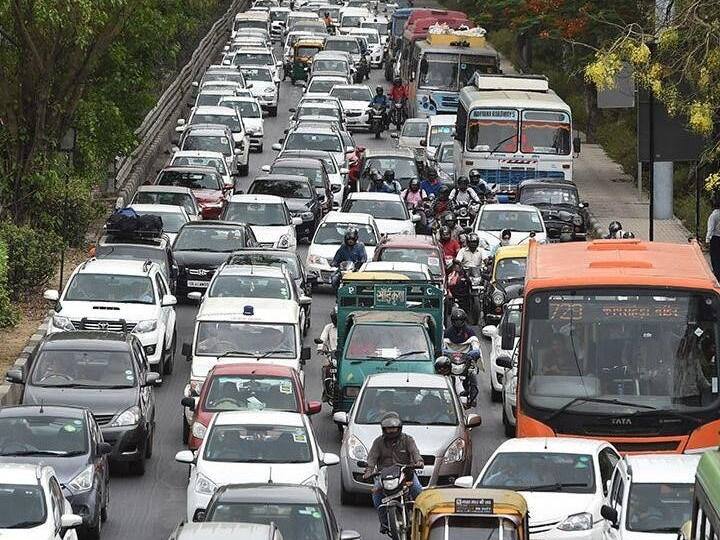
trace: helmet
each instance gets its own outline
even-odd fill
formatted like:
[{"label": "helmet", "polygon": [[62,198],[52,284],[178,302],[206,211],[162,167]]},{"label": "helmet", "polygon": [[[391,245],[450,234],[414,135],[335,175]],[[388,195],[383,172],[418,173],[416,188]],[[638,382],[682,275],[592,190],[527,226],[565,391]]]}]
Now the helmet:
[{"label": "helmet", "polygon": [[445,356],[440,356],[434,361],[434,366],[436,373],[443,375],[450,375],[452,367],[452,363],[449,357]]},{"label": "helmet", "polygon": [[452,236],[452,232],[450,228],[447,226],[442,226],[440,229],[439,237],[442,242],[445,242],[450,240]]},{"label": "helmet", "polygon": [[356,243],[358,239],[358,230],[355,228],[351,228],[347,229],[344,235],[344,242],[347,244],[350,240],[354,241],[354,243]]},{"label": "helmet", "polygon": [[635,237],[634,233],[630,232],[631,231],[627,231],[623,233],[622,238],[625,239],[634,239]]},{"label": "helmet", "polygon": [[443,215],[442,219],[442,223],[450,227],[451,229],[455,227],[456,222],[456,218],[453,212],[448,212]]},{"label": "helmet", "polygon": [[510,229],[503,229],[501,232],[501,239],[510,239],[512,234]]},{"label": "helmet", "polygon": [[622,226],[620,222],[618,221],[612,221],[609,225],[608,229],[609,231],[609,236],[613,238],[614,238],[617,233],[622,230]]},{"label": "helmet", "polygon": [[382,181],[382,176],[379,171],[375,168],[374,167],[369,170],[368,176],[370,177],[371,181],[377,183]]},{"label": "helmet", "polygon": [[387,182],[394,182],[395,178],[395,173],[393,170],[389,169],[384,172],[383,179]]},{"label": "helmet", "polygon": [[456,180],[456,186],[460,188],[460,187],[464,187],[466,188],[469,186],[470,182],[468,178],[469,177],[461,176]]},{"label": "helmet", "polygon": [[472,232],[472,233],[468,234],[466,241],[467,245],[470,247],[477,248],[479,245],[479,237],[476,233]]},{"label": "helmet", "polygon": [[481,175],[477,169],[472,169],[468,174],[469,180],[472,185],[476,185],[479,184],[482,179]]},{"label": "helmet", "polygon": [[400,76],[396,76],[393,80],[393,85],[397,86],[402,85],[402,80]]},{"label": "helmet", "polygon": [[381,428],[384,437],[391,439],[399,437],[402,431],[402,421],[396,412],[389,412],[381,419]]},{"label": "helmet", "polygon": [[468,318],[466,312],[461,308],[457,307],[452,310],[451,315],[451,320],[452,326],[458,329],[463,328],[467,323]]},{"label": "helmet", "polygon": [[325,11],[324,14],[325,17],[329,17],[330,16],[329,12]]},{"label": "helmet", "polygon": [[376,89],[376,94],[379,96],[383,95],[384,91],[383,87],[381,86],[377,86]]},{"label": "helmet", "polygon": [[338,309],[336,304],[330,314],[330,317],[332,324],[336,326],[337,324],[337,315]]},{"label": "helmet", "polygon": [[447,200],[451,191],[450,187],[446,185],[442,185],[438,190],[438,198],[441,200]]},{"label": "helmet", "polygon": [[414,192],[418,191],[420,188],[420,183],[419,179],[415,178],[412,178],[409,183],[409,189]]}]

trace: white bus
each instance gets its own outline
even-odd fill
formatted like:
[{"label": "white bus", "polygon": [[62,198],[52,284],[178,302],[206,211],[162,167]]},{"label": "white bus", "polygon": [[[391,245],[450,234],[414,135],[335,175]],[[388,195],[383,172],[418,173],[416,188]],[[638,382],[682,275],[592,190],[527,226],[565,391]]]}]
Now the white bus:
[{"label": "white bus", "polygon": [[477,73],[470,85],[460,91],[454,146],[455,174],[467,176],[472,169],[477,170],[488,183],[495,184],[500,200],[513,201],[518,183],[528,178],[553,178],[573,180],[573,151],[579,152],[579,139],[572,140],[572,116],[570,107],[549,88],[547,79],[541,76],[515,75],[484,75]]}]

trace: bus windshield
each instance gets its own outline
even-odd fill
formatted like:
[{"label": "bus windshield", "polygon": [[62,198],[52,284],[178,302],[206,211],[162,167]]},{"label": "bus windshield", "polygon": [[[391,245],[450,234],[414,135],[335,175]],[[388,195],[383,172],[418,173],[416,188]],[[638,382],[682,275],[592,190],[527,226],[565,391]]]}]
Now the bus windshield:
[{"label": "bus windshield", "polygon": [[463,55],[448,53],[437,53],[429,52],[421,57],[418,79],[418,87],[422,88],[452,91],[457,91],[469,84],[476,71],[484,74],[497,72],[497,65],[495,57],[487,54]]},{"label": "bus windshield", "polygon": [[467,150],[471,151],[508,152],[513,153],[517,151],[518,119],[518,111],[511,109],[473,109],[469,116],[467,132]]},{"label": "bus windshield", "polygon": [[522,115],[521,148],[522,153],[569,155],[571,150],[570,143],[570,135],[571,127],[569,115],[563,112],[551,111],[535,111],[525,110]]},{"label": "bus windshield", "polygon": [[[718,337],[718,299],[713,293],[636,289],[577,289],[566,293],[540,292],[526,300],[527,340],[524,344],[521,390],[529,405],[556,410],[564,406],[568,412],[591,414],[631,414],[640,418],[669,411],[690,412],[716,404],[718,397],[718,364],[715,360]],[[604,404],[599,410],[598,401]]]}]

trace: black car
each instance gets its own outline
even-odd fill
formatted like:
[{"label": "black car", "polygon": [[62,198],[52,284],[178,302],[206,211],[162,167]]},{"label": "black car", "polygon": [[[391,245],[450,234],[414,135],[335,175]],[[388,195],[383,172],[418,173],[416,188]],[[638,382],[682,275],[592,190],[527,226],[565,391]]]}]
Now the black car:
[{"label": "black car", "polygon": [[249,187],[248,193],[253,194],[275,195],[284,198],[287,206],[293,217],[300,217],[304,222],[296,227],[296,234],[298,238],[311,238],[322,216],[322,205],[319,197],[311,183],[305,176],[282,174],[270,174],[257,177]]},{"label": "black car", "polygon": [[323,161],[317,158],[301,158],[279,157],[268,168],[267,172],[273,174],[298,175],[306,177],[312,184],[319,198],[320,203],[323,215],[332,210],[333,204],[333,193],[329,178]]},{"label": "black car", "polygon": [[543,178],[522,181],[518,186],[516,202],[523,204],[536,206],[541,212],[547,231],[548,239],[562,242],[586,239],[588,226],[587,203],[580,201],[577,187],[573,182],[560,179],[544,179]]},{"label": "black car", "polygon": [[20,405],[67,405],[87,408],[95,418],[105,440],[112,445],[111,461],[128,463],[132,472],[141,475],[145,473],[145,461],[152,454],[155,425],[155,398],[152,386],[160,380],[160,374],[151,371],[140,341],[133,334],[87,331],[74,331],[52,334],[43,338],[32,352],[23,368],[11,368],[6,375],[6,381],[21,385]]},{"label": "black car", "polygon": [[109,469],[107,456],[112,450],[111,445],[103,440],[102,434],[92,414],[87,409],[64,406],[44,405],[40,406],[16,406],[0,408],[0,463],[27,463],[48,465],[52,466],[63,489],[63,493],[71,504],[73,512],[83,518],[83,523],[78,532],[81,539],[99,539],[102,525],[107,518],[109,498]]},{"label": "black car", "polygon": [[267,524],[274,523],[279,529],[284,540],[358,540],[360,536],[358,532],[347,530],[340,530],[327,497],[318,487],[312,486],[280,484],[250,484],[232,485],[219,487],[210,500],[205,511],[198,510],[194,517],[194,521],[217,522],[234,522]]},{"label": "black car", "polygon": [[180,230],[173,245],[173,255],[178,266],[177,290],[176,295],[179,300],[187,298],[188,293],[195,291],[204,293],[214,273],[233,251],[248,247],[260,247],[251,228],[245,224],[239,223],[206,220],[186,223]]}]

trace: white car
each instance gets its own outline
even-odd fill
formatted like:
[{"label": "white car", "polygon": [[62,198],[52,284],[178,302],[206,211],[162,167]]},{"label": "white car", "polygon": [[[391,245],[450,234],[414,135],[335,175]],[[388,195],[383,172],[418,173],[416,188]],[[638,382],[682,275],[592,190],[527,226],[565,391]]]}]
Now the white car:
[{"label": "white car", "polygon": [[425,144],[423,146],[429,159],[433,159],[437,149],[441,143],[453,141],[456,122],[456,115],[444,114],[440,114],[427,117],[428,127],[428,133],[424,140]]},{"label": "white car", "polygon": [[222,97],[219,103],[220,106],[231,107],[235,109],[241,117],[250,141],[250,148],[258,152],[263,152],[264,128],[264,123],[262,111],[259,100],[252,96],[240,96],[236,97]]},{"label": "white car", "polygon": [[481,245],[486,244],[489,250],[500,243],[502,231],[508,228],[511,232],[510,245],[515,245],[527,242],[531,237],[540,242],[546,241],[547,233],[541,212],[537,207],[519,204],[499,203],[501,204],[486,204],[481,207],[475,221],[474,228],[480,239]]},{"label": "white car", "polygon": [[176,297],[172,295],[163,271],[157,263],[105,258],[101,259],[90,259],[80,264],[71,275],[62,294],[55,290],[45,290],[44,299],[56,302],[55,312],[48,322],[47,334],[78,330],[113,331],[118,332],[131,331],[139,338],[153,372],[169,374],[173,371],[176,336]]},{"label": "white car", "polygon": [[198,509],[205,509],[217,487],[229,484],[279,483],[317,486],[327,494],[328,478],[327,466],[339,464],[339,457],[335,454],[325,453],[319,448],[309,417],[297,413],[272,411],[226,411],[215,414],[209,425],[204,439],[195,456],[191,450],[184,450],[177,453],[175,458],[178,462],[191,464],[187,492],[187,520],[191,522]]},{"label": "white car", "polygon": [[373,216],[381,234],[386,235],[400,234],[415,235],[415,223],[420,220],[420,216],[416,214],[411,215],[400,195],[395,193],[367,192],[353,192],[348,194],[347,198],[342,207],[342,212],[363,213]]},{"label": "white car", "polygon": [[309,248],[306,263],[306,271],[315,273],[318,277],[318,283],[330,284],[334,271],[331,264],[336,253],[344,241],[344,235],[348,228],[357,228],[359,235],[359,241],[365,245],[368,260],[372,260],[375,249],[380,238],[380,234],[374,219],[370,214],[344,213],[332,211],[327,214],[317,227]]},{"label": "white car", "polygon": [[606,502],[601,511],[604,518],[605,540],[672,540],[678,537],[678,531],[684,523],[692,518],[695,475],[701,455],[676,454],[662,455],[628,455],[617,463]]},{"label": "white car", "polygon": [[52,467],[40,464],[14,463],[1,463],[0,468],[0,536],[3,540],[77,540],[76,528],[82,524],[82,517],[73,513],[71,506],[63,494],[63,490]]},{"label": "white car", "polygon": [[222,177],[224,185],[229,188],[235,185],[230,170],[223,154],[219,152],[192,150],[176,151],[172,156],[169,165],[177,167],[183,166],[194,167],[210,167],[215,168]]},{"label": "white car", "polygon": [[385,47],[388,41],[389,35],[389,22],[387,17],[383,16],[373,16],[372,18],[361,21],[361,26],[359,28],[366,29],[370,28],[378,31],[382,46]]},{"label": "white car", "polygon": [[355,84],[357,85],[337,85],[330,91],[330,95],[340,99],[344,111],[348,129],[369,129],[368,107],[373,97],[373,93],[367,85]]},{"label": "white car", "polygon": [[271,247],[295,250],[297,245],[295,227],[302,224],[302,219],[298,217],[292,217],[283,199],[273,195],[237,194],[231,197],[222,213],[222,220],[236,222],[245,223],[251,227],[256,238],[263,247]]},{"label": "white car", "polygon": [[248,82],[252,96],[256,98],[263,109],[268,111],[269,116],[274,117],[277,115],[277,110],[279,98],[279,84],[280,80],[277,76],[277,73],[268,66],[260,65],[240,65],[239,68]]},{"label": "white car", "polygon": [[454,484],[459,487],[511,489],[518,492],[527,500],[530,534],[534,540],[599,540],[603,539],[604,519],[600,513],[611,475],[621,455],[606,441],[576,438],[551,438],[531,437],[509,440],[500,445],[486,463],[474,484],[470,476],[458,478]]},{"label": "white car", "polygon": [[397,138],[398,143],[398,147],[403,147],[413,149],[418,149],[423,148],[422,141],[427,140],[428,124],[427,119],[423,118],[410,118],[405,121],[399,133],[392,133],[390,137]]},{"label": "white car", "polygon": [[371,68],[380,68],[383,63],[383,45],[379,33],[376,29],[364,27],[359,28],[350,28],[347,35],[353,36],[364,37],[367,43],[369,59]]},{"label": "white car", "polygon": [[139,215],[153,215],[158,216],[162,219],[163,229],[163,234],[168,237],[170,245],[174,244],[175,239],[179,230],[182,226],[191,220],[184,208],[180,206],[161,204],[133,204],[129,206]]},{"label": "white car", "polygon": [[330,95],[332,88],[336,85],[344,85],[348,84],[348,79],[340,76],[331,76],[319,75],[311,78],[308,82],[303,97],[320,97]]},{"label": "white car", "polygon": [[502,349],[502,339],[499,330],[505,323],[511,323],[515,325],[516,331],[516,335],[514,344],[516,345],[519,339],[519,333],[521,325],[522,306],[523,302],[522,298],[516,298],[509,301],[505,307],[498,326],[492,325],[487,325],[482,328],[482,334],[490,339],[490,379],[491,395],[492,401],[499,402],[502,400],[502,394],[506,372],[506,368],[498,366],[497,362],[497,358],[501,356],[511,357],[515,347],[511,350]]},{"label": "white car", "polygon": [[393,273],[404,276],[413,281],[420,281],[433,282],[433,276],[429,268],[426,264],[414,262],[375,261],[370,261],[362,265],[359,270],[363,272],[370,272]]}]

